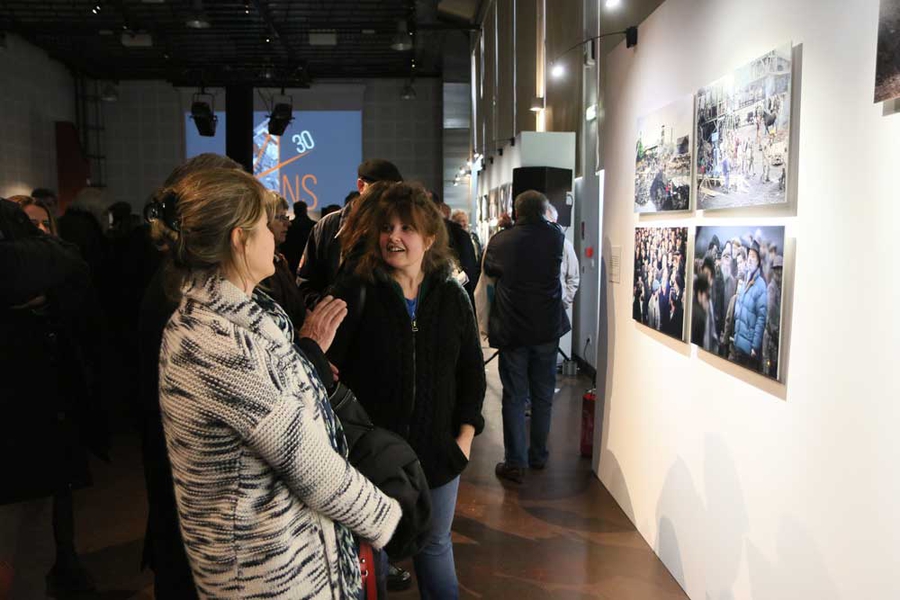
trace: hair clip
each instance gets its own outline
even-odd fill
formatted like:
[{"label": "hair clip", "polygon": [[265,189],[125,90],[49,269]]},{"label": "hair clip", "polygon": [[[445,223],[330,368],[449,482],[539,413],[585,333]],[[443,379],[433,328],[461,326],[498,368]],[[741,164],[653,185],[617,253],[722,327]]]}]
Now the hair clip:
[{"label": "hair clip", "polygon": [[147,205],[144,210],[144,217],[147,222],[151,222],[155,220],[162,220],[167,227],[177,232],[181,230],[177,212],[177,207],[178,197],[176,193],[170,190]]}]

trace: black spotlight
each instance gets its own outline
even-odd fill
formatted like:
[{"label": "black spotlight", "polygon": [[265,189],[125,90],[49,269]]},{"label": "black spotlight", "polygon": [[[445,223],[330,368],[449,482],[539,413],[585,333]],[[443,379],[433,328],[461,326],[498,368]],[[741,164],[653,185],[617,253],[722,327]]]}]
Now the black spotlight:
[{"label": "black spotlight", "polygon": [[200,99],[202,97],[207,96],[212,100],[212,94],[204,94],[202,92],[194,95],[191,107],[191,117],[194,121],[200,136],[210,137],[214,137],[218,118],[214,112],[211,102],[207,102]]},{"label": "black spotlight", "polygon": [[292,103],[290,97],[287,97],[288,102],[281,102],[275,103],[269,117],[268,130],[269,134],[276,136],[281,136],[289,125],[293,119],[292,112]]},{"label": "black spotlight", "polygon": [[638,41],[638,28],[635,26],[630,26],[625,30],[626,42],[626,47],[631,48],[637,45]]}]

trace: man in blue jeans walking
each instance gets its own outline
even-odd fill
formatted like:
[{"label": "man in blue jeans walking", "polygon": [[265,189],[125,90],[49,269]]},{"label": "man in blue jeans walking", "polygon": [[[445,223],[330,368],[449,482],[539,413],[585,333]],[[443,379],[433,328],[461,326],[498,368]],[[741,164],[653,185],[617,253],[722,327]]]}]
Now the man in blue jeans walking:
[{"label": "man in blue jeans walking", "polygon": [[[517,195],[514,205],[515,226],[495,234],[486,250],[483,269],[486,274],[496,279],[494,299],[489,320],[489,338],[491,346],[499,349],[499,371],[503,388],[502,405],[505,460],[497,464],[495,472],[499,478],[522,483],[526,468],[544,469],[548,456],[546,444],[550,428],[552,400],[556,381],[556,355],[559,338],[571,329],[563,304],[560,271],[564,250],[564,236],[559,226],[544,219],[549,201],[542,193],[530,190]],[[530,440],[526,436],[525,402],[530,396],[532,405]]]}]

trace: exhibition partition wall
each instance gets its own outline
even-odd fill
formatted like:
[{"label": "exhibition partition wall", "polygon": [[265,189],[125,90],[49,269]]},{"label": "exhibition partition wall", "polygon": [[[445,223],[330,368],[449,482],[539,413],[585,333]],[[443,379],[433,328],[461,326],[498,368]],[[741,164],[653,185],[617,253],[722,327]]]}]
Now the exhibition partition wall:
[{"label": "exhibition partition wall", "polygon": [[[605,101],[601,151],[606,160],[602,245],[621,257],[621,271],[635,274],[602,285],[601,313],[607,364],[597,372],[603,415],[597,474],[691,598],[863,599],[900,597],[895,567],[900,557],[900,471],[895,467],[900,459],[900,386],[895,372],[900,346],[900,321],[892,310],[900,292],[893,266],[900,230],[896,173],[900,160],[900,120],[895,101],[873,104],[880,0],[668,0],[640,25],[640,44],[632,50],[621,44],[603,59],[601,79]],[[762,298],[779,298],[775,346],[765,347],[766,321],[756,321],[755,334],[728,332],[695,307],[723,315],[728,307],[713,308],[719,273],[724,273],[719,301],[740,287],[739,262],[755,254],[763,282],[745,279],[755,290],[739,310],[763,307]],[[673,257],[655,255],[656,268],[666,268],[666,283],[680,290],[666,332],[635,298],[636,288],[653,294],[653,277],[644,279],[642,255],[663,244]],[[685,129],[681,110],[665,108],[693,96],[693,127]],[[684,163],[692,163],[691,202],[684,210]],[[675,253],[685,245],[688,256],[682,279]],[[713,285],[693,285],[701,277]],[[641,132],[639,121],[655,130]]]}]

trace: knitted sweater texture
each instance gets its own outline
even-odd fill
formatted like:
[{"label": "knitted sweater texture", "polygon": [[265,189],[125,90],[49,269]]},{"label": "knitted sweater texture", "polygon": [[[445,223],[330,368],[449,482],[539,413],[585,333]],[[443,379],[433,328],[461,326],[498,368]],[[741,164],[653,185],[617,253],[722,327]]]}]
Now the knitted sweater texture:
[{"label": "knitted sweater texture", "polygon": [[174,479],[181,529],[199,595],[203,598],[354,599],[358,590],[342,589],[338,563],[339,556],[333,521],[342,523],[378,548],[388,542],[400,518],[400,506],[377,489],[332,448],[319,406],[328,399],[313,369],[264,310],[232,284],[218,276],[198,277],[184,287],[182,302],[165,328],[160,356],[160,403]]}]

